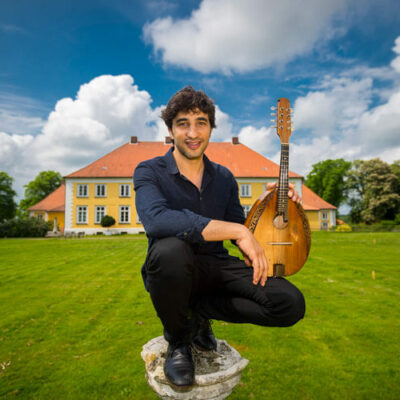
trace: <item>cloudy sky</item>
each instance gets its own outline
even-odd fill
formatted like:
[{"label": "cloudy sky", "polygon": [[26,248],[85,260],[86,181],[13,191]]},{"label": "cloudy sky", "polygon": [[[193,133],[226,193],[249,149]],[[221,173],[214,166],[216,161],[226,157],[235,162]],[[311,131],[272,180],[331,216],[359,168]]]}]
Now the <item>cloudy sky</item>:
[{"label": "cloudy sky", "polygon": [[400,2],[396,0],[305,0],[301,1],[285,0],[142,0],[72,0],[59,2],[51,0],[0,0],[0,168],[15,179],[14,188],[22,197],[24,186],[42,170],[53,169],[65,175],[86,165],[136,136],[141,140],[159,140],[168,133],[159,119],[160,111],[172,94],[187,84],[206,91],[217,105],[217,126],[212,139],[221,142],[238,135],[241,142],[275,161],[279,159],[279,139],[271,126],[270,108],[280,96],[289,98],[294,109],[293,118],[296,129],[291,136],[291,169],[306,176],[313,164],[326,158],[365,159],[379,157],[388,162],[400,159]]}]

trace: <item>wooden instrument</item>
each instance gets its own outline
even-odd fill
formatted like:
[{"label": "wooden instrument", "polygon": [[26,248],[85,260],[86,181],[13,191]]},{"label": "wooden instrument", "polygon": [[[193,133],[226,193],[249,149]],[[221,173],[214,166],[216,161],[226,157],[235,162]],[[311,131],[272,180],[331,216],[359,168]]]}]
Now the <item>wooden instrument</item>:
[{"label": "wooden instrument", "polygon": [[311,239],[309,223],[302,206],[288,198],[289,170],[289,139],[292,130],[290,105],[288,99],[282,98],[278,100],[276,111],[276,124],[277,133],[281,140],[281,153],[279,182],[277,188],[266,192],[258,199],[252,207],[244,224],[253,232],[255,237],[264,249],[268,264],[268,276],[284,276],[291,275],[299,271],[307,260],[311,244]]}]

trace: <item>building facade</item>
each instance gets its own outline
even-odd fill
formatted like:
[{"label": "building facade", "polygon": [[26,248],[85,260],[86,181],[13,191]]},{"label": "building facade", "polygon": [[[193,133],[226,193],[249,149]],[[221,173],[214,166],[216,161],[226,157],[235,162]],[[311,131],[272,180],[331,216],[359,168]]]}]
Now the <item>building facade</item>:
[{"label": "building facade", "polygon": [[[83,232],[87,234],[97,234],[106,230],[121,233],[132,233],[145,232],[135,209],[135,195],[132,178],[136,166],[142,161],[165,154],[171,146],[170,139],[166,138],[165,142],[139,142],[136,137],[132,137],[130,143],[127,143],[85,167],[65,177],[65,232]],[[238,183],[240,201],[246,215],[258,197],[262,195],[268,182],[277,182],[279,175],[279,166],[248,147],[238,142],[237,138],[233,138],[232,142],[211,142],[207,148],[206,155],[210,160],[225,166],[232,172]],[[295,185],[296,189],[303,198],[303,205],[313,230],[328,229],[336,224],[335,219],[335,207],[325,202],[303,184],[304,180],[302,176],[290,171],[288,180]],[[111,215],[116,221],[115,225],[110,228],[103,228],[100,223],[103,215]]]}]

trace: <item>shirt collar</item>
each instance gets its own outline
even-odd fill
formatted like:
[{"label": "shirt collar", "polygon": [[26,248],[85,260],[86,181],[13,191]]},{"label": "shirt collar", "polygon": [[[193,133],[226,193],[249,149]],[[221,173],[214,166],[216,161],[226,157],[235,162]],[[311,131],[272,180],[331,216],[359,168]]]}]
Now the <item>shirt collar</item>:
[{"label": "shirt collar", "polygon": [[[167,166],[167,169],[168,173],[174,175],[179,174],[179,171],[174,158],[173,155],[174,147],[171,147],[167,153],[165,154],[165,158]],[[203,158],[205,170],[209,175],[213,176],[215,173],[214,169],[212,164],[206,155],[204,153]]]}]

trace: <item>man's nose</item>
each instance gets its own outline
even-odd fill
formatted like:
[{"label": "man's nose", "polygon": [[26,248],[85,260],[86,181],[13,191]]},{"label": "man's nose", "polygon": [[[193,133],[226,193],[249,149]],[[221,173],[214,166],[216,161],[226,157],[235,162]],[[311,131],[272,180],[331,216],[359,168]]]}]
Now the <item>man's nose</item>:
[{"label": "man's nose", "polygon": [[197,130],[195,125],[190,125],[187,132],[187,136],[191,138],[193,138],[197,137]]}]

